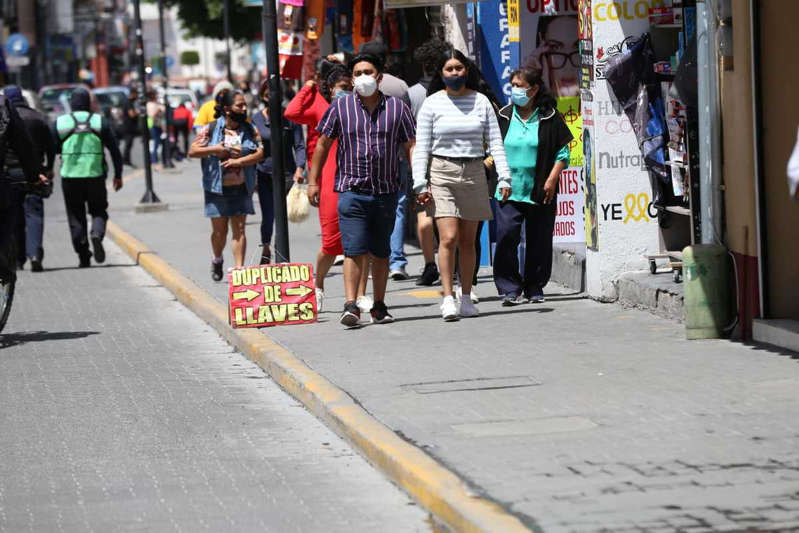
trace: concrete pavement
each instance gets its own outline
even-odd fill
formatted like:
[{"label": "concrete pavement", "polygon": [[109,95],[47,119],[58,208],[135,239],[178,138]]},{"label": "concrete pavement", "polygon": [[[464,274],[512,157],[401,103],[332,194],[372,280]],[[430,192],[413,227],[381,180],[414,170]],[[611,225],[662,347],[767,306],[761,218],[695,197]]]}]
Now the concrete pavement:
[{"label": "concrete pavement", "polygon": [[[500,503],[531,526],[547,531],[737,531],[751,527],[761,530],[799,529],[799,436],[795,421],[799,412],[797,355],[722,341],[685,341],[682,326],[646,313],[593,302],[552,285],[546,289],[548,301],[542,305],[502,309],[486,274],[480,286],[482,317],[453,324],[441,323],[435,291],[419,291],[412,282],[390,283],[388,303],[398,322],[343,332],[335,319],[343,302],[340,270],[335,267],[327,285],[327,310],[319,324],[262,330],[356,399],[369,413],[468,481],[475,492]],[[226,296],[225,286],[209,280],[209,223],[202,216],[199,164],[182,164],[176,173],[156,176],[156,191],[171,207],[164,213],[135,215],[131,206],[142,195],[141,183],[133,179],[117,197],[111,217],[221,302]],[[292,227],[292,260],[311,262],[319,244],[315,212],[307,223]],[[257,215],[248,229],[251,244],[257,244]],[[414,254],[409,272],[418,270],[421,259]]]},{"label": "concrete pavement", "polygon": [[105,266],[77,270],[77,258],[71,249],[59,188],[47,203],[45,273],[21,272],[12,314],[0,342],[0,531],[357,531],[434,531],[426,513],[367,463],[344,442],[268,379],[260,368],[245,359],[110,242]]}]

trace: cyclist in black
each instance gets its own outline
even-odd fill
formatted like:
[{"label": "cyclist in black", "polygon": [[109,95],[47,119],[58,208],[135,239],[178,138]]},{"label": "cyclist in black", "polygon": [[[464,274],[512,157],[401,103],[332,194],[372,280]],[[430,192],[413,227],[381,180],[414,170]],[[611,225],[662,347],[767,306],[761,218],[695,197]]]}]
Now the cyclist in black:
[{"label": "cyclist in black", "polygon": [[[19,213],[23,208],[25,193],[25,182],[31,186],[48,184],[49,180],[43,175],[39,175],[40,161],[39,151],[33,143],[25,125],[14,107],[4,95],[0,95],[0,281],[6,282],[14,277],[18,258],[16,242],[16,225],[19,220]],[[9,148],[14,151],[21,167],[24,179],[24,183],[17,183],[7,174],[5,160]]]},{"label": "cyclist in black", "polygon": [[[43,243],[44,221],[44,198],[50,195],[53,188],[49,187],[39,191],[26,193],[24,200],[24,213],[19,213],[20,218],[17,222],[17,237],[18,267],[22,268],[26,260],[30,261],[32,272],[39,272],[43,270],[42,263],[44,254]],[[55,145],[50,128],[44,115],[29,107],[18,86],[10,85],[4,88],[3,93],[15,108],[25,125],[32,140],[40,155],[40,172],[52,180],[52,172],[55,159]],[[6,157],[7,171],[12,180],[24,180],[24,174],[20,161],[15,151],[9,148]]]}]

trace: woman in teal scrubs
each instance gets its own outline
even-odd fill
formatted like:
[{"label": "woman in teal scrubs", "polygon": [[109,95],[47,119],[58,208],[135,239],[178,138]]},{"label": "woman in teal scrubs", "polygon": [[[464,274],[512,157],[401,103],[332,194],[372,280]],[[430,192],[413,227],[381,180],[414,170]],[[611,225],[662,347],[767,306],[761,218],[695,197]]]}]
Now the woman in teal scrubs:
[{"label": "woman in teal scrubs", "polygon": [[[511,74],[512,103],[499,111],[499,118],[511,179],[511,193],[508,197],[498,190],[496,196],[499,206],[496,213],[497,239],[494,262],[494,280],[505,306],[544,301],[543,287],[549,282],[552,265],[552,242],[557,202],[557,192],[561,173],[569,161],[569,143],[573,137],[562,116],[558,111],[556,102],[544,86],[539,68],[521,68]],[[526,242],[523,276],[520,272],[517,249],[520,242],[522,224],[525,228]]]}]

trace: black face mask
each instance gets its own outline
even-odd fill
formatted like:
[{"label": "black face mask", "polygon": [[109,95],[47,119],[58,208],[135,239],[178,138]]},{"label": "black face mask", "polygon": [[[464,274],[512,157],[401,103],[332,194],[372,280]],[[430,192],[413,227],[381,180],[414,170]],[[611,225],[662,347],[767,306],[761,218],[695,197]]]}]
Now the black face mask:
[{"label": "black face mask", "polygon": [[244,123],[247,119],[247,115],[245,111],[245,113],[237,113],[229,112],[228,117],[229,115],[229,118],[236,122],[240,124]]},{"label": "black face mask", "polygon": [[442,80],[445,86],[450,89],[455,91],[459,91],[466,84],[467,78],[467,74],[452,76],[443,76]]}]

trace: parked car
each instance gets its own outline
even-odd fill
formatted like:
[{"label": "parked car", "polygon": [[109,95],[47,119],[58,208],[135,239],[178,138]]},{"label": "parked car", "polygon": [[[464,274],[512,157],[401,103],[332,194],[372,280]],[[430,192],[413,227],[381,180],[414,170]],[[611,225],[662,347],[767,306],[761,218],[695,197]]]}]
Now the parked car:
[{"label": "parked car", "polygon": [[[168,97],[170,108],[174,109],[182,103],[192,112],[194,117],[196,118],[196,114],[199,108],[199,104],[196,95],[191,89],[170,87],[168,90]],[[162,101],[163,97],[163,88],[157,88],[159,101]]]},{"label": "parked car", "polygon": [[69,100],[70,96],[74,90],[81,87],[90,92],[90,88],[83,84],[72,83],[68,84],[62,84],[50,85],[42,87],[39,92],[39,99],[41,103],[41,110],[53,121],[60,115],[71,111]]},{"label": "parked car", "polygon": [[92,90],[92,94],[97,103],[100,112],[111,124],[115,134],[119,138],[124,132],[124,110],[130,94],[129,88],[125,86],[110,86]]}]

